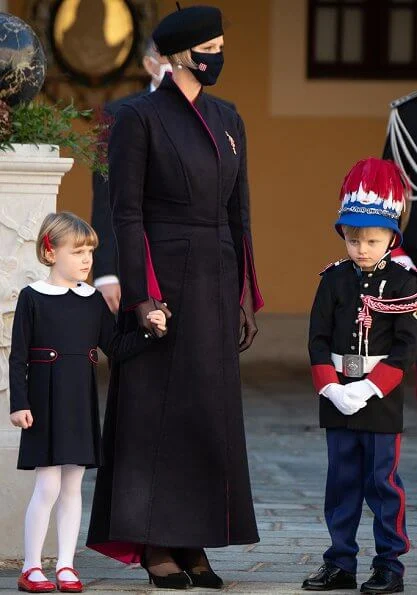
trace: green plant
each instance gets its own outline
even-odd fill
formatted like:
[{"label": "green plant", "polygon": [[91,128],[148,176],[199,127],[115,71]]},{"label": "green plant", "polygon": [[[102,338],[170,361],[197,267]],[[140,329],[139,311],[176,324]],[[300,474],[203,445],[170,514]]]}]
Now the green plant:
[{"label": "green plant", "polygon": [[105,155],[107,148],[107,141],[110,122],[103,119],[97,118],[88,132],[80,133],[73,129],[74,120],[81,118],[93,119],[93,110],[77,110],[72,103],[62,108],[62,102],[53,105],[37,102],[32,102],[28,104],[20,104],[11,108],[0,100],[0,150],[13,149],[13,144],[32,144],[36,145],[45,144],[58,145],[62,148],[68,148],[73,156],[106,178],[108,169]]}]

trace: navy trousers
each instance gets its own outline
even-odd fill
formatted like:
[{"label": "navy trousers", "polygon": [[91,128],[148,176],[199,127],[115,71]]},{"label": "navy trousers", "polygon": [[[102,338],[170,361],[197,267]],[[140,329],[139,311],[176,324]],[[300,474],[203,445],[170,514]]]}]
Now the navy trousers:
[{"label": "navy trousers", "polygon": [[410,549],[405,524],[405,496],[403,486],[397,471],[400,454],[401,434],[388,434],[358,431],[346,429],[327,429],[328,469],[325,503],[325,516],[332,543],[331,547],[324,553],[324,560],[332,563],[348,572],[356,573],[358,546],[355,538],[361,517],[364,498],[374,515],[373,529],[374,533],[376,553],[372,564],[374,568],[384,566],[402,576],[405,568],[398,558]]}]

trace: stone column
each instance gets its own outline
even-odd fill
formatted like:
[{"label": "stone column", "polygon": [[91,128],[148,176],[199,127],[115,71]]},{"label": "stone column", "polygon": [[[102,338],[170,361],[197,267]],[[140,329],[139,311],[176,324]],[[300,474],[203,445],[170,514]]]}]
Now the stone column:
[{"label": "stone column", "polygon": [[[47,277],[48,269],[37,261],[35,246],[38,230],[45,215],[56,210],[56,200],[62,177],[72,167],[73,159],[59,157],[59,147],[47,145],[14,145],[15,151],[0,152],[0,559],[10,559],[21,557],[23,553],[23,532],[24,512],[31,494],[34,472],[16,470],[20,431],[9,423],[8,365],[13,317],[19,290],[31,282]],[[52,555],[55,551],[55,537],[50,530],[45,549],[45,555]]]}]

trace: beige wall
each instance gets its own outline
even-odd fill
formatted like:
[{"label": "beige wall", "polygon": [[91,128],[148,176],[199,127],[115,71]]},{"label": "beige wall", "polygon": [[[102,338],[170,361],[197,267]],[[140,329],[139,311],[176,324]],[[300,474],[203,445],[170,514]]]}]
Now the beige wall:
[{"label": "beige wall", "polygon": [[[303,313],[309,310],[320,270],[330,261],[343,256],[343,245],[332,229],[338,205],[337,197],[343,174],[357,160],[365,156],[381,154],[385,133],[388,101],[415,88],[415,82],[404,83],[306,82],[304,78],[305,32],[305,0],[221,0],[209,0],[222,9],[229,24],[226,31],[225,69],[214,92],[235,102],[245,121],[248,135],[250,176],[252,195],[252,215],[257,267],[266,303],[265,311],[285,313]],[[90,216],[91,194],[89,171],[77,165],[64,180],[59,200],[59,207],[73,210],[86,218]],[[169,0],[159,0],[161,16],[172,10],[175,2]],[[22,0],[10,0],[17,8]]]},{"label": "beige wall", "polygon": [[392,99],[407,94],[410,89],[410,81],[375,81],[309,80],[305,78],[307,43],[307,2],[303,0],[271,0],[271,25],[270,29],[271,43],[270,112],[272,116],[298,116],[386,117],[387,109]]}]

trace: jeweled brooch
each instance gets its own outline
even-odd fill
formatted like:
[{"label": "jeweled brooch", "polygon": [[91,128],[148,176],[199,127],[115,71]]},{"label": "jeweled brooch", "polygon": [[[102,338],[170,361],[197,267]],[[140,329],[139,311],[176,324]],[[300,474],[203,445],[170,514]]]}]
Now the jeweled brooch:
[{"label": "jeweled brooch", "polygon": [[233,138],[225,129],[225,133],[231,145],[233,151],[235,155],[237,155],[236,146],[235,140]]}]

